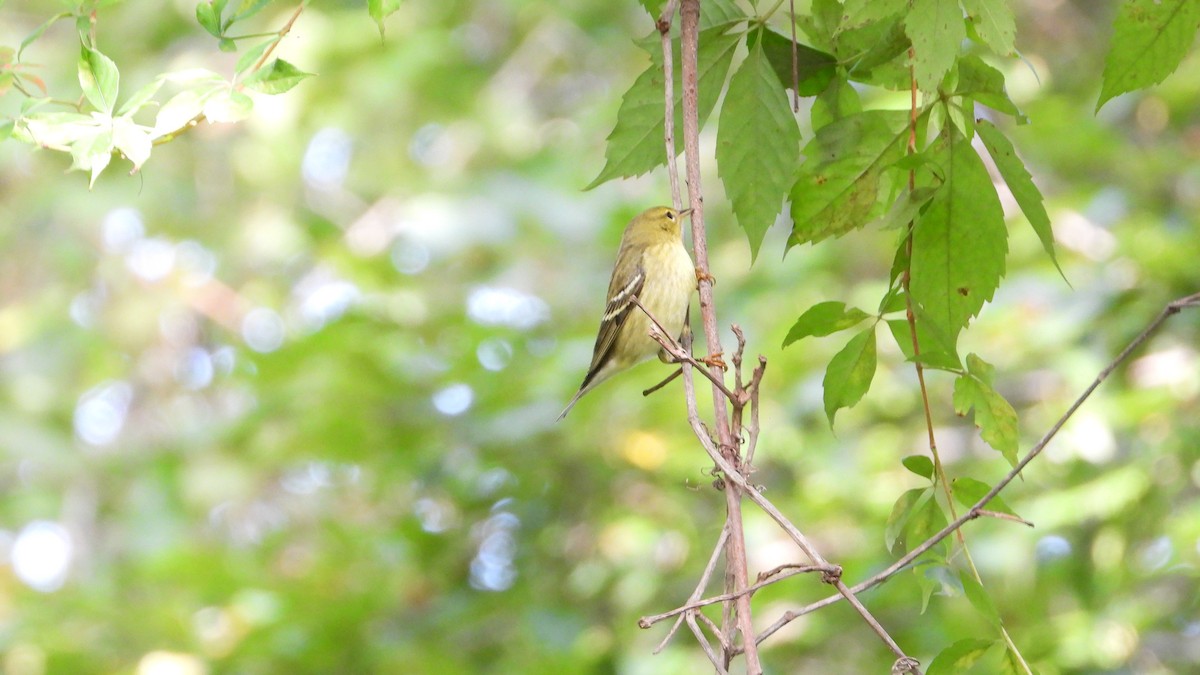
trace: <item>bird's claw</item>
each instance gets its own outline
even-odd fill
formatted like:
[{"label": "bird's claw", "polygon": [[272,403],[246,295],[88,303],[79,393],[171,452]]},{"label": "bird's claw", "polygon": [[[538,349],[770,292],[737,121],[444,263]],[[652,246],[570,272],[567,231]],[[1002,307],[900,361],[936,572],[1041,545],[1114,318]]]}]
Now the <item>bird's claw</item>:
[{"label": "bird's claw", "polygon": [[697,284],[698,289],[700,281],[708,281],[711,285],[715,285],[716,279],[710,274],[699,267],[695,268]]},{"label": "bird's claw", "polygon": [[699,361],[711,367],[718,367],[723,371],[727,371],[729,366],[722,360],[723,352],[718,352],[699,359]]}]

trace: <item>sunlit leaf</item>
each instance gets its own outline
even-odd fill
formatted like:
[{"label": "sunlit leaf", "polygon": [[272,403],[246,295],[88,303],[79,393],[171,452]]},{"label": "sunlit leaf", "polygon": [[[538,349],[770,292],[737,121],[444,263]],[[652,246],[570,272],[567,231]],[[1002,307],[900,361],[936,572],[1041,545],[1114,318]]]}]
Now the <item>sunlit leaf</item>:
[{"label": "sunlit leaf", "polygon": [[266,94],[279,94],[290,90],[300,82],[313,75],[297,68],[290,63],[281,59],[274,59],[244,79],[243,83],[246,88]]},{"label": "sunlit leaf", "polygon": [[905,29],[914,49],[914,67],[917,84],[924,91],[936,91],[943,78],[953,65],[966,34],[962,11],[957,0],[913,0],[905,21]]},{"label": "sunlit leaf", "polygon": [[998,55],[1007,56],[1014,52],[1015,22],[1009,0],[961,0],[963,8],[967,14],[967,19],[973,26],[978,36]]},{"label": "sunlit leaf", "polygon": [[786,347],[799,340],[811,336],[825,336],[844,329],[851,328],[870,316],[861,310],[853,307],[846,307],[845,303],[838,301],[829,301],[816,304],[804,312],[790,329],[781,346]]},{"label": "sunlit leaf", "polygon": [[115,63],[96,49],[83,45],[81,50],[78,66],[78,76],[84,95],[96,109],[110,114],[115,106],[119,88],[119,73]]}]

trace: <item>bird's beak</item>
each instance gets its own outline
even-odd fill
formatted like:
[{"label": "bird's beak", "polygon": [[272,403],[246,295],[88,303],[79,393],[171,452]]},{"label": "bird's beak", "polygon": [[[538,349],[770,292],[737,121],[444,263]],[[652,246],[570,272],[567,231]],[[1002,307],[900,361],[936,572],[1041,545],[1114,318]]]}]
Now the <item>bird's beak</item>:
[{"label": "bird's beak", "polygon": [[683,210],[679,212],[680,217],[685,217],[691,214],[694,209],[693,208],[689,208]]}]

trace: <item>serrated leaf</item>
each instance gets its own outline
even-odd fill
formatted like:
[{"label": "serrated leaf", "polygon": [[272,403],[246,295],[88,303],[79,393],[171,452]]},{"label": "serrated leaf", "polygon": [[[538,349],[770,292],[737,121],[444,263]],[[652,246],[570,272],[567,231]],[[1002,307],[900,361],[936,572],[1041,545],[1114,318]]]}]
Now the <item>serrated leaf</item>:
[{"label": "serrated leaf", "polygon": [[861,310],[853,307],[847,308],[845,303],[837,301],[827,301],[815,305],[807,310],[799,317],[786,336],[783,343],[784,348],[805,337],[814,336],[825,336],[854,326],[870,316]]},{"label": "serrated leaf", "polygon": [[1004,77],[1002,73],[984,62],[977,55],[968,55],[959,60],[958,67],[958,81],[955,91],[956,95],[969,97],[996,110],[1013,116],[1020,121],[1026,120],[1016,105],[1010,99],[1006,90]]},{"label": "serrated leaf", "polygon": [[923,455],[911,455],[902,459],[903,466],[916,475],[929,479],[933,479],[934,467],[932,460],[928,457]]},{"label": "serrated leaf", "polygon": [[964,572],[959,575],[965,595],[973,607],[978,611],[994,626],[998,627],[1001,623],[999,613],[992,599],[980,583],[969,573]]},{"label": "serrated leaf", "polygon": [[913,234],[910,293],[934,327],[955,342],[959,332],[992,296],[1004,272],[1007,249],[1007,232],[999,199],[986,169],[970,143],[952,131],[939,138],[932,160],[941,169],[945,183],[917,219]]},{"label": "serrated leaf", "polygon": [[894,89],[908,89],[912,84],[906,55],[912,43],[905,31],[902,13],[889,19],[848,30],[838,36],[836,54],[846,62],[850,78],[857,81]]},{"label": "serrated leaf", "polygon": [[209,2],[201,1],[196,5],[196,18],[199,24],[208,32],[215,37],[221,37],[220,11]]},{"label": "serrated leaf", "polygon": [[1044,249],[1065,280],[1065,275],[1058,263],[1054,246],[1054,237],[1050,221],[1043,203],[1043,197],[1023,163],[1016,155],[1014,147],[998,128],[985,120],[980,120],[976,126],[979,135],[1011,193],[1037,235]]},{"label": "serrated leaf", "polygon": [[1014,50],[1015,24],[1013,13],[1008,0],[961,0],[962,6],[967,14],[967,20],[974,26],[976,33],[992,51],[1001,56],[1010,56]]},{"label": "serrated leaf", "polygon": [[907,113],[903,111],[885,111],[871,110],[836,121],[821,128],[803,150],[805,159],[800,168],[799,177],[790,193],[793,230],[788,243],[789,247],[808,242],[814,243],[829,236],[840,235],[863,225],[876,213],[879,200],[880,173],[901,155],[906,134]]},{"label": "serrated leaf", "polygon": [[1007,401],[987,384],[971,373],[956,378],[953,396],[953,403],[956,413],[964,416],[972,407],[975,412],[975,423],[981,430],[981,438],[999,452],[1014,467],[1017,462],[1018,438],[1018,422],[1016,412]]},{"label": "serrated leaf", "polygon": [[927,92],[936,92],[942,79],[953,65],[966,34],[962,11],[957,0],[912,0],[911,8],[905,20],[905,31],[913,46],[915,78],[920,89]]},{"label": "serrated leaf", "polygon": [[908,0],[846,0],[844,7],[844,11],[841,22],[841,30],[858,27],[896,15],[908,8]]},{"label": "serrated leaf", "polygon": [[381,39],[385,36],[385,31],[384,20],[399,9],[401,0],[368,0],[368,12],[370,17],[374,20],[378,27]]},{"label": "serrated leaf", "polygon": [[750,52],[731,78],[718,125],[716,152],[717,168],[738,223],[747,234],[753,263],[766,233],[780,213],[799,160],[800,132],[783,88],[767,60],[760,42],[750,48]]},{"label": "serrated leaf", "polygon": [[[826,89],[836,74],[837,59],[834,55],[797,42],[796,49],[796,80],[798,84],[798,91],[801,96],[812,96]],[[762,32],[761,43],[765,54],[776,76],[786,89],[793,89],[792,52],[792,39],[768,29]]]},{"label": "serrated leaf", "polygon": [[[652,62],[639,76],[624,96],[617,115],[617,121],[608,138],[605,152],[606,162],[601,172],[585,189],[589,190],[613,178],[638,176],[666,163],[664,139],[664,86],[661,48],[648,48]],[[701,34],[697,57],[698,93],[697,109],[699,125],[703,125],[716,103],[724,84],[740,35],[724,35],[715,31]],[[681,114],[682,87],[679,79],[682,68],[675,67],[676,82],[674,87],[676,116],[675,137],[681,151]],[[675,64],[680,63],[676,53]]]},{"label": "serrated leaf", "polygon": [[299,83],[312,75],[297,68],[288,62],[281,59],[274,59],[257,70],[243,80],[243,84],[246,88],[266,94],[278,94],[283,93],[293,88]]},{"label": "serrated leaf", "polygon": [[[991,490],[991,486],[981,481],[968,477],[960,477],[952,480],[952,491],[956,501],[968,508],[972,507]],[[1006,504],[1000,496],[996,494],[983,508],[988,510],[1013,515],[1017,514]]]},{"label": "serrated leaf", "polygon": [[[702,0],[699,27],[701,31],[720,26],[728,26],[746,19],[744,12],[731,0]],[[656,20],[661,13],[661,8],[658,14],[653,15]]]},{"label": "serrated leaf", "polygon": [[1097,111],[1109,100],[1120,94],[1160,83],[1177,68],[1194,41],[1197,25],[1200,21],[1200,3],[1196,0],[1124,0],[1114,21],[1114,33],[1104,67],[1101,90],[1096,107]]},{"label": "serrated leaf", "polygon": [[858,92],[848,80],[840,77],[836,77],[830,80],[828,87],[813,100],[810,114],[811,126],[813,130],[818,130],[837,120],[842,119],[862,112],[862,104]]},{"label": "serrated leaf", "polygon": [[114,109],[119,89],[119,72],[115,63],[96,49],[82,45],[77,70],[81,87],[86,98],[96,109],[110,114]]},{"label": "serrated leaf", "polygon": [[898,551],[896,544],[904,545],[902,535],[914,509],[920,504],[922,499],[928,499],[931,494],[931,488],[914,488],[903,493],[894,504],[885,527],[885,544],[888,550],[894,554]]},{"label": "serrated leaf", "polygon": [[971,638],[958,641],[938,654],[931,663],[927,671],[927,675],[959,675],[969,670],[991,649],[995,642],[991,640]]},{"label": "serrated leaf", "polygon": [[859,402],[869,389],[876,367],[876,347],[874,325],[854,336],[832,359],[827,368],[823,382],[824,396],[824,408],[831,427],[837,410],[854,406]]}]

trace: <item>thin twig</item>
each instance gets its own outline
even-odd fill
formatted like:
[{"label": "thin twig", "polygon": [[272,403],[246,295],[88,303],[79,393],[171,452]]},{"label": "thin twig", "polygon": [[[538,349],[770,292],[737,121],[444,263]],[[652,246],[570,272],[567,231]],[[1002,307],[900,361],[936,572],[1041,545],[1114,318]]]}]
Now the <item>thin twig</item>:
[{"label": "thin twig", "polygon": [[729,593],[703,599],[692,601],[685,605],[660,614],[641,618],[638,623],[641,627],[646,628],[663,620],[706,606],[729,601],[744,595],[749,595],[764,587],[777,583],[793,576],[807,573],[824,571],[824,568],[813,565],[796,565],[780,573],[776,577],[760,581],[736,593]]},{"label": "thin twig", "polygon": [[674,122],[675,118],[674,99],[673,52],[670,31],[678,0],[669,0],[662,13],[656,22],[656,26],[660,34],[663,57],[664,89],[665,104],[664,109],[664,136],[668,173],[673,207],[679,211],[682,207],[678,177],[677,154],[674,133]]},{"label": "thin twig", "polygon": [[[986,494],[975,503],[969,510],[884,570],[850,588],[850,593],[857,594],[886,581],[969,521],[979,517],[984,506],[1015,479],[1032,460],[1038,456],[1065,424],[1107,377],[1153,334],[1165,320],[1187,308],[1200,307],[1200,291],[1167,304],[1160,312],[1096,377],[1030,451]],[[765,639],[791,621],[842,599],[842,595],[833,595],[795,610],[791,610],[755,638],[760,642]]]},{"label": "thin twig", "polygon": [[689,627],[697,639],[706,655],[715,668],[718,675],[727,675],[727,671],[718,655],[714,652],[710,643],[696,622],[696,614],[692,613],[686,613],[686,621]]},{"label": "thin twig", "polygon": [[[687,602],[693,602],[701,598],[723,550],[728,536],[728,527],[723,527],[708,563],[695,589]],[[653,653],[660,653],[680,626],[681,618],[675,622],[671,629]],[[638,623],[641,628],[646,629],[652,625],[643,618]]]},{"label": "thin twig", "polygon": [[668,353],[679,362],[687,362],[695,366],[730,400],[738,400],[734,393],[728,390],[722,380],[709,371],[702,368],[703,362],[696,359],[666,332],[659,320],[641,303],[639,297],[635,295],[630,297],[632,303],[644,312],[658,330],[658,332],[650,334]]},{"label": "thin twig", "polygon": [[653,386],[642,391],[642,396],[648,396],[664,387],[675,379],[680,376],[682,372],[681,369],[677,369],[661,381]]},{"label": "thin twig", "polygon": [[792,77],[793,101],[793,112],[799,113],[799,93],[798,89],[799,85],[798,68],[798,45],[796,37],[796,28],[794,0],[789,0],[789,12],[791,31],[791,55]]}]

